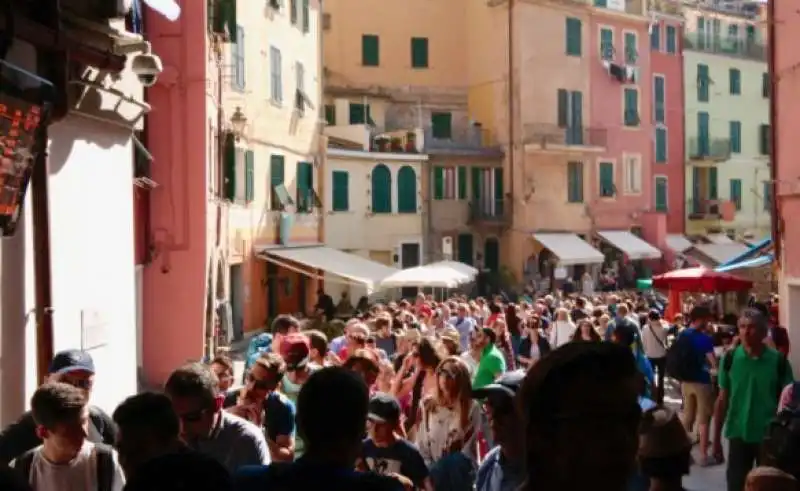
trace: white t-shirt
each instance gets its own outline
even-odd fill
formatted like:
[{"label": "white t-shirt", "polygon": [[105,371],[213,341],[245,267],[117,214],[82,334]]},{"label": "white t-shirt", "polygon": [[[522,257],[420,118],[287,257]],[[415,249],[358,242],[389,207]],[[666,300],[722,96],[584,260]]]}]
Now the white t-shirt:
[{"label": "white t-shirt", "polygon": [[575,324],[567,321],[554,321],[550,330],[548,341],[553,348],[554,349],[564,345],[571,341],[571,339],[577,328]]},{"label": "white t-shirt", "polygon": [[666,356],[666,351],[667,333],[662,323],[658,322],[654,327],[653,323],[648,323],[643,326],[641,330],[642,343],[645,354],[648,358],[661,358]]},{"label": "white t-shirt", "polygon": [[[97,479],[97,462],[94,442],[85,441],[77,456],[67,464],[53,464],[44,457],[41,445],[36,448],[31,467],[29,482],[33,491],[97,491],[98,486]],[[112,491],[122,491],[125,484],[124,473],[118,461],[116,450],[113,454],[114,468]],[[13,468],[15,462],[10,464]]]}]

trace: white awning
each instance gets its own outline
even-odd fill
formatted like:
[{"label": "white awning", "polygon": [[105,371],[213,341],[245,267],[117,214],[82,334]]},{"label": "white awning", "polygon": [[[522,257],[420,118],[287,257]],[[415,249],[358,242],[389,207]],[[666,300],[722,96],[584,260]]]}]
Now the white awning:
[{"label": "white awning", "polygon": [[722,234],[709,234],[707,237],[711,244],[722,245],[735,244],[733,243],[737,243],[731,239],[726,235]]},{"label": "white awning", "polygon": [[432,265],[419,266],[396,271],[395,273],[383,279],[380,283],[380,288],[423,287],[446,288],[454,288],[461,284],[470,282],[475,277],[466,275],[446,266],[431,264]]},{"label": "white awning", "polygon": [[270,261],[270,256],[295,262],[311,268],[322,270],[326,272],[363,285],[371,292],[376,288],[383,279],[397,272],[397,269],[362,257],[325,246],[314,246],[310,247],[302,247],[267,249],[262,250],[260,255]]},{"label": "white awning", "polygon": [[678,234],[668,234],[666,238],[666,244],[672,251],[676,252],[681,253],[687,250],[693,246],[692,242],[687,239],[684,235]]},{"label": "white awning", "polygon": [[534,233],[533,238],[546,248],[559,259],[559,265],[564,266],[584,264],[601,264],[604,260],[604,255],[599,251],[583,240],[575,234],[567,233]]},{"label": "white awning", "polygon": [[662,255],[661,251],[638,237],[629,231],[599,231],[598,235],[613,246],[628,256],[631,260],[652,259],[659,259]]}]

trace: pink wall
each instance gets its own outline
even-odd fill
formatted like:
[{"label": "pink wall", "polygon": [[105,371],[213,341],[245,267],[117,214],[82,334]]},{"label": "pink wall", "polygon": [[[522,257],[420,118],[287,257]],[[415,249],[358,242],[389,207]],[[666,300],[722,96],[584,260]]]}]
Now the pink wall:
[{"label": "pink wall", "polygon": [[150,223],[150,243],[153,250],[153,262],[144,269],[143,332],[143,363],[145,380],[151,384],[161,384],[172,370],[189,359],[199,359],[203,354],[204,299],[206,282],[206,213],[208,205],[206,191],[206,145],[197,145],[190,142],[207,142],[206,125],[209,116],[206,109],[207,50],[205,2],[183,2],[179,21],[171,22],[147,9],[146,23],[148,38],[163,61],[164,71],[155,86],[149,90],[149,102],[154,108],[148,117],[149,148],[154,158],[151,176],[160,185],[151,192]]},{"label": "pink wall", "polygon": [[[685,185],[684,112],[683,64],[682,49],[682,24],[678,21],[668,21],[659,21],[661,39],[660,50],[650,50],[652,74],[665,75],[665,112],[668,143],[666,164],[653,164],[653,175],[665,175],[668,180],[668,193],[667,234],[683,234],[685,229],[685,208],[686,204]],[[677,31],[677,54],[666,53],[666,25],[673,25]]]},{"label": "pink wall", "polygon": [[[641,224],[641,215],[652,207],[652,194],[653,126],[651,122],[652,78],[650,69],[649,38],[642,22],[628,22],[610,15],[595,15],[591,16],[588,30],[590,66],[590,110],[591,114],[589,126],[607,129],[607,148],[605,152],[596,155],[588,177],[590,184],[590,200],[592,200],[594,225],[596,229],[616,229],[627,228]],[[623,88],[632,86],[623,84],[610,76],[602,63],[600,53],[600,25],[614,28],[615,60],[624,64],[624,40],[623,29],[637,32],[639,56],[636,65],[639,69],[639,79],[635,85],[639,88],[640,128],[626,128],[623,124]],[[642,163],[642,192],[637,195],[625,195],[623,153],[640,154]],[[617,190],[615,198],[599,198],[599,160],[607,159],[615,162],[615,183]],[[657,238],[646,237],[652,242]]]}]

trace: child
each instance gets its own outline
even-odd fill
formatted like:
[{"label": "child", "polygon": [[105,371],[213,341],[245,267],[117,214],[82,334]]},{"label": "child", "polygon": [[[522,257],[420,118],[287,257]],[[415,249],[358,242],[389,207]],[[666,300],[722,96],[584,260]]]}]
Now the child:
[{"label": "child", "polygon": [[55,491],[67,489],[82,489],[102,491],[121,491],[125,484],[123,471],[117,460],[116,452],[110,446],[92,443],[86,439],[89,421],[89,411],[84,394],[80,389],[64,383],[48,383],[36,390],[31,400],[31,412],[36,425],[36,434],[44,443],[18,457],[10,465],[30,484],[32,491]]},{"label": "child", "polygon": [[397,399],[389,394],[379,392],[372,397],[369,403],[368,424],[369,436],[364,442],[362,449],[362,454],[357,466],[361,469],[393,477],[400,481],[406,489],[423,489],[427,491],[433,491],[428,469],[418,449],[408,441],[399,437],[397,433],[400,428],[401,409]]}]

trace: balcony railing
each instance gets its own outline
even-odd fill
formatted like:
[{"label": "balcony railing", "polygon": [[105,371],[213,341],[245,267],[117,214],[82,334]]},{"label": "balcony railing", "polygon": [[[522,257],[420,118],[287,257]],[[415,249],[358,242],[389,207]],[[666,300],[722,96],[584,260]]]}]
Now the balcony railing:
[{"label": "balcony railing", "polygon": [[509,223],[511,214],[511,201],[501,198],[478,198],[470,201],[469,206],[469,218],[468,222],[471,224],[485,223],[501,225]]},{"label": "balcony railing", "polygon": [[650,0],[650,6],[651,10],[664,14],[676,16],[683,16],[683,6],[680,2],[676,2],[673,0]]},{"label": "balcony railing", "polygon": [[691,138],[689,142],[689,158],[692,159],[726,160],[730,158],[731,152],[730,140],[725,138],[710,139],[706,138]]},{"label": "balcony railing", "polygon": [[687,31],[684,36],[684,49],[722,55],[726,55],[741,58],[762,61],[766,60],[766,50],[765,45],[756,41],[742,38],[724,37],[719,37],[709,36],[706,31]]},{"label": "balcony railing", "polygon": [[608,9],[609,10],[623,12],[628,14],[637,15],[643,15],[644,10],[642,0],[625,0],[625,5],[624,10],[615,9],[608,6],[609,3],[608,0],[589,0],[589,3],[596,7]]},{"label": "balcony railing", "polygon": [[689,209],[688,219],[693,220],[707,220],[720,219],[722,216],[720,209],[720,200],[712,200],[701,198],[690,198],[687,202]]},{"label": "balcony railing", "polygon": [[409,130],[405,129],[389,131],[385,131],[373,126],[370,141],[370,151],[375,152],[398,153],[419,153],[419,147],[418,142],[417,133],[414,129]]},{"label": "balcony railing", "polygon": [[560,146],[579,146],[606,147],[607,139],[607,130],[604,128],[593,128],[577,126],[573,126],[561,127],[555,124],[541,123],[524,124],[524,142],[527,144],[536,144],[541,145],[544,149],[547,145]]},{"label": "balcony railing", "polygon": [[489,132],[479,125],[470,125],[465,127],[457,127],[452,129],[451,133],[448,137],[444,137],[434,134],[433,128],[429,126],[424,128],[424,151],[427,152],[431,150],[470,150],[474,151],[499,148],[491,140]]}]

